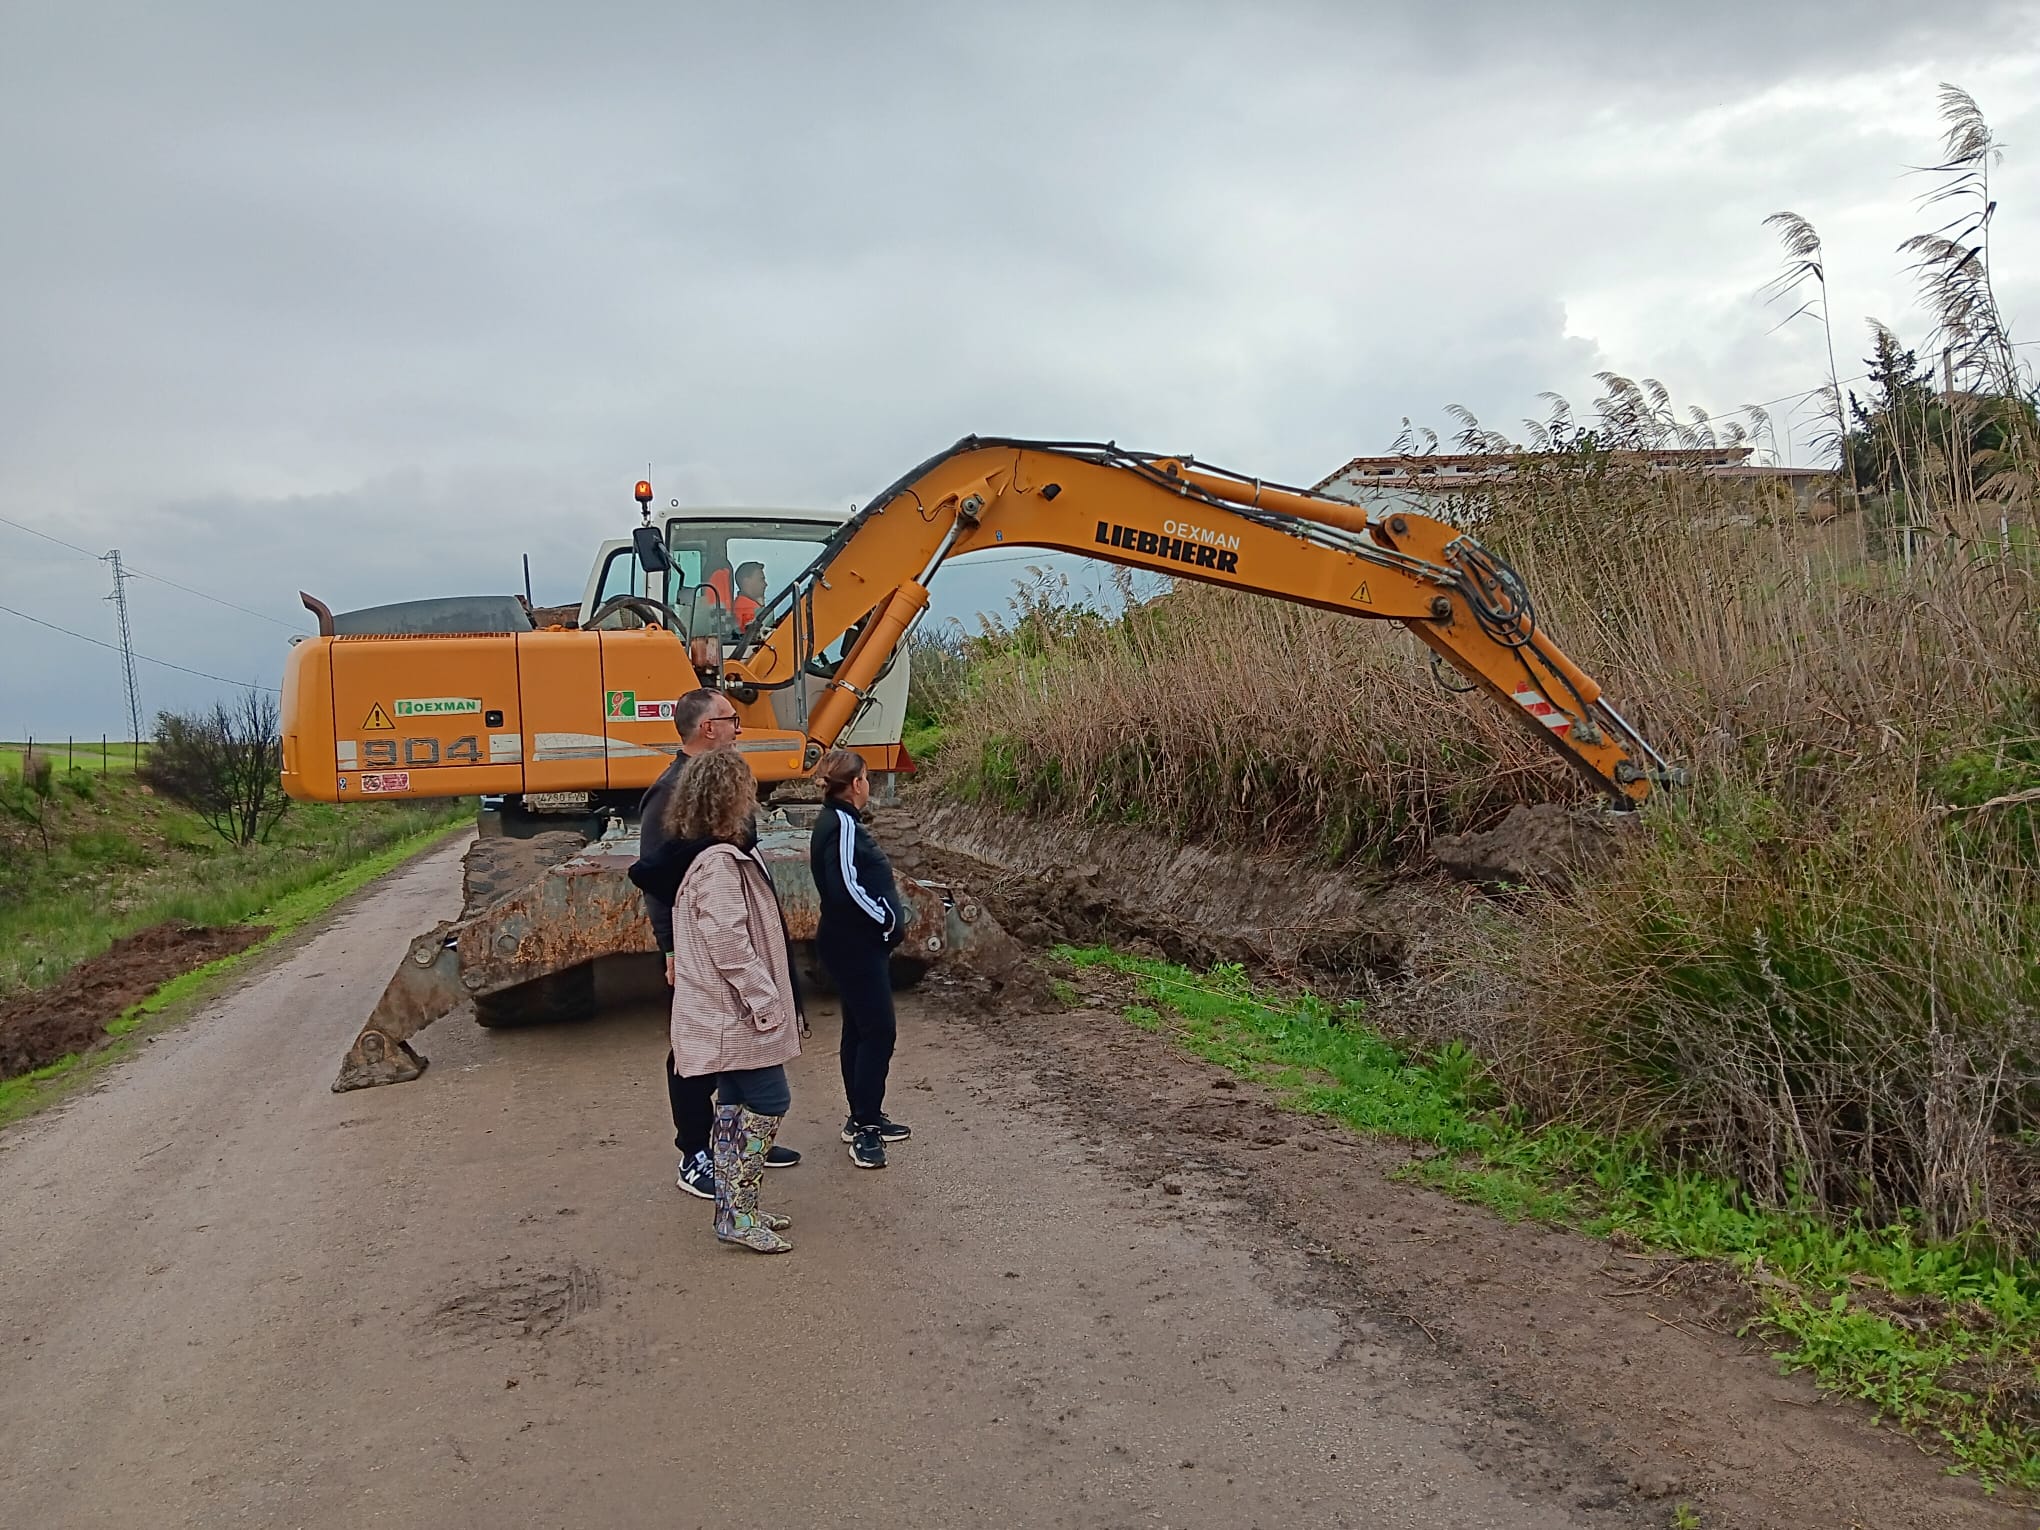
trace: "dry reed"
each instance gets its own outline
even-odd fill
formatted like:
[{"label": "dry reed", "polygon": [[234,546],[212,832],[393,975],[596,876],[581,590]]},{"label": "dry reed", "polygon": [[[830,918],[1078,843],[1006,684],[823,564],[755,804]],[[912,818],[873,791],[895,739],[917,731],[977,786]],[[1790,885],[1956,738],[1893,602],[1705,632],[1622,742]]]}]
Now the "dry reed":
[{"label": "dry reed", "polygon": [[[1736,1172],[1757,1196],[1888,1215],[1914,1208],[1939,1233],[2003,1212],[1992,1144],[2039,1124],[2040,878],[2034,857],[2040,775],[2040,633],[2030,555],[1947,539],[1910,565],[1865,560],[1855,524],[1812,525],[1783,502],[1733,497],[1722,481],[1577,453],[1446,507],[1518,564],[1548,629],[1664,752],[1695,768],[1694,791],[1657,807],[1638,851],[1574,894],[1528,901],[1453,958],[1464,993],[1452,1027],[1485,1050],[1509,1098],[1532,1113],[1652,1129],[1677,1150]],[[1111,622],[1073,615],[1039,585],[979,648],[971,684],[945,720],[950,785],[1035,813],[1154,825],[1173,834],[1313,851],[1327,860],[1416,869],[1433,834],[1488,826],[1515,804],[1580,796],[1578,782],[1483,698],[1447,695],[1401,631],[1207,587],[1182,587]]]}]

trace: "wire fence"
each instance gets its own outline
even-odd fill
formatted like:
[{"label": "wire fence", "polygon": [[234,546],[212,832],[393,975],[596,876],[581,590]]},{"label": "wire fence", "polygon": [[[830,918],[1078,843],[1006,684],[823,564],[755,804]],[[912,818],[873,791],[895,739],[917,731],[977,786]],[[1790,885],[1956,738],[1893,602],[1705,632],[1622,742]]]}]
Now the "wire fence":
[{"label": "wire fence", "polygon": [[69,735],[59,738],[29,735],[20,741],[0,741],[0,772],[19,776],[28,757],[35,755],[50,759],[56,768],[65,772],[80,770],[100,774],[132,772],[146,755],[151,745],[103,735],[96,739]]}]

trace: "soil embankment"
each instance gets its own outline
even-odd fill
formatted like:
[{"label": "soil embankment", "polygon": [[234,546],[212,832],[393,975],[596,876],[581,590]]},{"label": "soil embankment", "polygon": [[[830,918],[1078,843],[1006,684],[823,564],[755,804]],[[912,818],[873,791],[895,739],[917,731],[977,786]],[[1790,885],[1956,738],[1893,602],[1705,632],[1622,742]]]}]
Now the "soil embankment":
[{"label": "soil embankment", "polygon": [[246,925],[202,926],[167,920],[116,941],[108,950],[74,968],[54,984],[15,995],[0,1004],[0,1078],[14,1077],[67,1056],[92,1051],[110,1039],[105,1028],[168,981],[220,958],[246,949],[267,935],[267,928]]},{"label": "soil embankment", "polygon": [[1140,829],[1040,821],[926,797],[878,813],[876,829],[890,857],[908,874],[959,881],[982,899],[1011,934],[1036,947],[1059,941],[1140,942],[1188,964],[1236,961],[1285,969],[1396,974],[1405,970],[1425,929],[1435,923],[1439,898],[1459,902],[1472,892],[1442,879],[1413,882],[1332,872],[1278,854],[1252,857],[1217,846],[1176,843]]}]

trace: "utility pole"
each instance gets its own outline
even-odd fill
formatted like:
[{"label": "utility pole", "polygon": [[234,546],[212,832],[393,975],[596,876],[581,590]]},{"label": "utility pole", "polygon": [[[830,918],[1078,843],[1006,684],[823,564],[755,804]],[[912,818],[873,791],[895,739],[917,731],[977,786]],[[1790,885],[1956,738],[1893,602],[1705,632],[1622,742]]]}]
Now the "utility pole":
[{"label": "utility pole", "polygon": [[138,756],[141,731],[138,686],[125,585],[133,576],[123,569],[119,549],[114,549],[101,560],[110,563],[114,589],[108,598],[115,604],[118,618],[120,645],[123,659],[131,727],[131,740],[136,746]]}]

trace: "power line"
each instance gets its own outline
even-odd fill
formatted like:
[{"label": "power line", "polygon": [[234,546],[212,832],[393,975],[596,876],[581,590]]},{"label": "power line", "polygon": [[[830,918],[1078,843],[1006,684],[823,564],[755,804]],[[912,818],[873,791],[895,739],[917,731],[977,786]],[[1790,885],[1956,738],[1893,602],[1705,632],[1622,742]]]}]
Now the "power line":
[{"label": "power line", "polygon": [[78,553],[83,556],[97,559],[99,556],[78,545],[17,521],[5,516],[0,516],[0,521],[35,536]]},{"label": "power line", "polygon": [[[159,574],[130,566],[124,571],[131,576],[148,579],[221,606],[293,631],[301,630],[297,625],[186,585]],[[87,557],[102,561],[102,556],[76,544],[4,515],[0,515],[0,522]]]},{"label": "power line", "polygon": [[[228,678],[137,653],[133,658],[172,670],[232,686],[246,686],[279,695],[279,688]],[[120,647],[38,618],[5,605],[0,605],[0,611],[39,626],[115,652],[121,652]]]}]

